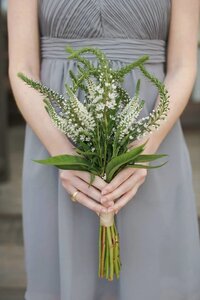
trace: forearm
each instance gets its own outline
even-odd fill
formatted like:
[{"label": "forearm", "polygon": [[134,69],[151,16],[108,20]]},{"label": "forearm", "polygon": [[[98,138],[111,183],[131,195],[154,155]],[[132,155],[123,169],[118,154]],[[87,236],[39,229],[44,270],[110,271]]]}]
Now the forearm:
[{"label": "forearm", "polygon": [[[73,146],[66,136],[57,129],[54,125],[46,111],[44,107],[43,96],[33,89],[28,86],[16,75],[17,71],[10,71],[9,74],[12,90],[18,107],[20,111],[27,123],[32,129],[45,147],[52,156],[55,155],[67,153],[70,154],[74,154]],[[39,81],[39,79],[34,76],[26,70],[17,70],[24,72],[27,76]]]},{"label": "forearm", "polygon": [[[156,152],[156,151],[160,145],[172,128],[182,113],[187,104],[191,94],[195,79],[196,71],[190,68],[186,67],[180,67],[175,70],[168,73],[165,78],[164,83],[169,93],[170,98],[169,107],[170,109],[168,113],[167,117],[165,121],[160,122],[160,126],[158,130],[153,131],[146,146],[147,151]],[[159,98],[158,96],[155,107],[159,103]]]}]

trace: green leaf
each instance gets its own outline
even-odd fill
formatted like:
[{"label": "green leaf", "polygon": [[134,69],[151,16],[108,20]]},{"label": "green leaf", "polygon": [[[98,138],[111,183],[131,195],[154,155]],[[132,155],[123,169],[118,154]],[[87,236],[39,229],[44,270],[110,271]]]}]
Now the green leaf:
[{"label": "green leaf", "polygon": [[152,169],[159,168],[165,165],[168,161],[167,161],[163,163],[162,164],[153,166],[149,165],[137,164],[127,165],[127,167],[135,168],[148,169]]},{"label": "green leaf", "polygon": [[91,186],[95,179],[95,174],[94,173],[90,173],[90,179],[89,188]]},{"label": "green leaf", "polygon": [[94,152],[88,151],[83,151],[77,148],[76,151],[77,153],[87,156],[97,156],[98,158],[98,154]]},{"label": "green leaf", "polygon": [[140,88],[140,84],[141,80],[139,78],[136,85],[135,96],[138,97],[139,95]]},{"label": "green leaf", "polygon": [[124,66],[119,70],[113,72],[113,77],[114,77],[116,73],[117,77],[123,79],[125,76],[127,74],[133,69],[137,67],[139,67],[145,63],[149,58],[149,56],[148,55],[144,55],[142,56],[137,60],[125,66]]},{"label": "green leaf", "polygon": [[145,155],[140,155],[136,158],[135,158],[134,162],[147,162],[156,160],[160,158],[168,156],[169,155],[163,154],[156,154],[150,155],[152,154],[148,155],[150,154],[143,154]]},{"label": "green leaf", "polygon": [[85,167],[90,168],[90,162],[80,156],[77,156],[64,154],[64,155],[53,156],[46,159],[38,160],[33,160],[33,161],[46,165],[52,165],[61,167],[64,166],[74,166]]},{"label": "green leaf", "polygon": [[74,170],[85,171],[89,171],[87,172],[93,171],[88,167],[87,167],[79,165],[71,165],[67,164],[69,165],[53,165],[56,167],[60,169],[67,170]]},{"label": "green leaf", "polygon": [[107,165],[106,170],[106,177],[108,182],[110,182],[112,179],[116,171],[123,166],[127,165],[129,162],[134,160],[139,154],[143,152],[144,148],[144,147],[147,142],[145,142],[145,143],[125,153],[113,158]]}]

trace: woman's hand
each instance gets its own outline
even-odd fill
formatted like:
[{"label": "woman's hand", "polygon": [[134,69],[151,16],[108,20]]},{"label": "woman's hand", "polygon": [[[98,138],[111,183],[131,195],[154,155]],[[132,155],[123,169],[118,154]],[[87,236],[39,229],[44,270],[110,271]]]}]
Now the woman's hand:
[{"label": "woman's hand", "polygon": [[107,210],[106,206],[114,205],[113,201],[108,202],[104,205],[103,206],[100,202],[101,198],[101,191],[107,184],[105,181],[98,176],[95,176],[95,179],[91,186],[89,186],[90,178],[90,172],[71,170],[59,170],[60,176],[61,181],[63,186],[71,196],[74,192],[78,191],[78,193],[76,197],[76,200],[83,205],[92,210],[98,214],[102,212],[107,212]]},{"label": "woman's hand", "polygon": [[114,201],[115,203],[113,206],[112,203],[108,209],[108,212],[114,212],[117,214],[119,210],[129,202],[133,197],[136,193],[139,188],[145,180],[147,174],[147,170],[145,169],[136,169],[128,167],[118,173],[110,183],[102,189],[102,194],[101,203],[104,205]]},{"label": "woman's hand", "polygon": [[[108,208],[108,212],[111,211],[116,213],[132,199],[137,192],[139,188],[144,182],[146,178],[147,174],[147,169],[138,169],[134,168],[126,167],[116,175],[110,183],[102,189],[102,193],[101,202],[104,206],[105,204]],[[132,148],[140,146],[146,142],[145,148],[142,154],[154,154],[157,150],[160,144],[152,137],[148,136],[138,141],[135,141],[129,144],[128,147],[129,151]],[[113,206],[111,201],[116,202]]]}]

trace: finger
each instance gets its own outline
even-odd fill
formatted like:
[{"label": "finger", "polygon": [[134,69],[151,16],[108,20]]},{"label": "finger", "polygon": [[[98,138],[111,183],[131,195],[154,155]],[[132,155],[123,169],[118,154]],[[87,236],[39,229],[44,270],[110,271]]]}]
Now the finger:
[{"label": "finger", "polygon": [[62,184],[66,190],[70,193],[72,193],[72,189],[76,191],[77,190],[78,190],[87,195],[91,198],[92,198],[97,201],[100,202],[101,197],[101,193],[96,189],[92,186],[90,186],[84,181],[78,177],[74,176],[73,175],[73,180],[69,181],[70,180],[62,180]]},{"label": "finger", "polygon": [[141,180],[137,182],[137,183],[134,187],[134,188],[130,190],[121,197],[116,201],[113,207],[108,208],[108,212],[114,211],[115,212],[119,212],[119,210],[127,204],[135,195],[138,189],[144,181],[144,180],[141,179]]},{"label": "finger", "polygon": [[126,180],[120,185],[112,192],[107,194],[101,198],[101,203],[104,204],[109,201],[114,201],[130,190],[134,188],[134,187],[140,179],[139,175],[136,171],[133,175],[127,178],[129,179]]},{"label": "finger", "polygon": [[105,207],[108,208],[114,205],[114,201],[108,201],[104,203],[101,204]]},{"label": "finger", "polygon": [[[67,191],[68,193],[73,194],[73,192],[74,192],[78,189],[79,191],[79,187],[78,186],[74,187],[73,184],[74,181],[75,183],[75,177],[77,180],[78,176],[77,178],[74,173],[72,174],[71,175],[70,179],[69,181],[69,176],[67,174],[69,173],[65,172],[63,173],[61,173],[60,178],[61,176],[61,181],[63,186]],[[101,205],[102,208],[106,208],[112,206],[110,205],[114,205],[115,204],[111,202],[106,205]],[[86,183],[85,181],[82,182]],[[108,210],[103,211],[105,212]],[[90,189],[92,187],[91,185]],[[79,179],[81,180],[80,177]],[[87,183],[86,185],[88,186]]]},{"label": "finger", "polygon": [[[96,175],[95,174],[95,178],[92,184],[95,187],[100,190],[102,190],[107,184],[102,178]],[[74,171],[74,174],[78,177],[79,177],[83,180],[88,183],[90,182],[90,179],[91,173],[86,171]]]},{"label": "finger", "polygon": [[107,186],[104,186],[106,187],[102,189],[102,195],[104,195],[113,191],[123,182],[130,176],[134,173],[136,169],[130,168],[125,168],[117,174]]},{"label": "finger", "polygon": [[[102,212],[107,212],[107,209],[103,206],[99,204],[95,201],[90,198],[80,191],[78,190],[78,192],[76,196],[76,201],[78,202],[84,206],[95,212],[100,214]],[[70,195],[74,195],[72,194],[77,191],[77,189],[72,186],[71,185],[68,189],[68,193],[69,191]]]},{"label": "finger", "polygon": [[79,192],[76,197],[77,201],[91,210],[95,212],[102,213],[100,212],[105,212],[106,214],[107,210],[104,206],[103,206],[99,204],[81,192]]},{"label": "finger", "polygon": [[85,193],[79,192],[76,197],[76,201],[83,205],[89,209],[95,212],[100,214],[102,212],[106,213],[107,211],[107,209],[103,206],[99,204],[84,194]]},{"label": "finger", "polygon": [[147,176],[147,171],[144,169],[141,169],[137,170],[129,177],[117,188],[112,192],[108,194],[107,194],[101,198],[101,203],[105,204],[106,201],[114,201],[120,197],[131,189],[136,185],[138,181],[143,180],[145,180],[146,174]]},{"label": "finger", "polygon": [[78,177],[74,177],[72,184],[73,186],[82,192],[87,195],[91,198],[99,202],[100,202],[101,198],[101,194],[99,190],[92,186],[90,186],[84,181],[80,178]]}]

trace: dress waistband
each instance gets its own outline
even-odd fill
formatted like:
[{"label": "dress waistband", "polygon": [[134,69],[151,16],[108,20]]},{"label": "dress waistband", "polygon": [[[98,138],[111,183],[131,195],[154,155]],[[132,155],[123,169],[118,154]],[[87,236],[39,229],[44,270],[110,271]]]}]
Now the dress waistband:
[{"label": "dress waistband", "polygon": [[[40,40],[41,44],[41,58],[60,59],[66,59],[70,53],[67,53],[65,49],[67,45],[71,45],[71,46],[75,51],[82,47],[96,47],[102,50],[110,60],[118,60],[127,63],[129,63],[137,59],[143,55],[148,55],[149,59],[146,63],[165,63],[165,46],[166,42],[163,40],[137,39],[109,38],[91,38],[75,39],[59,38],[42,36]],[[83,56],[89,59],[96,59],[94,55],[86,52]]]}]

